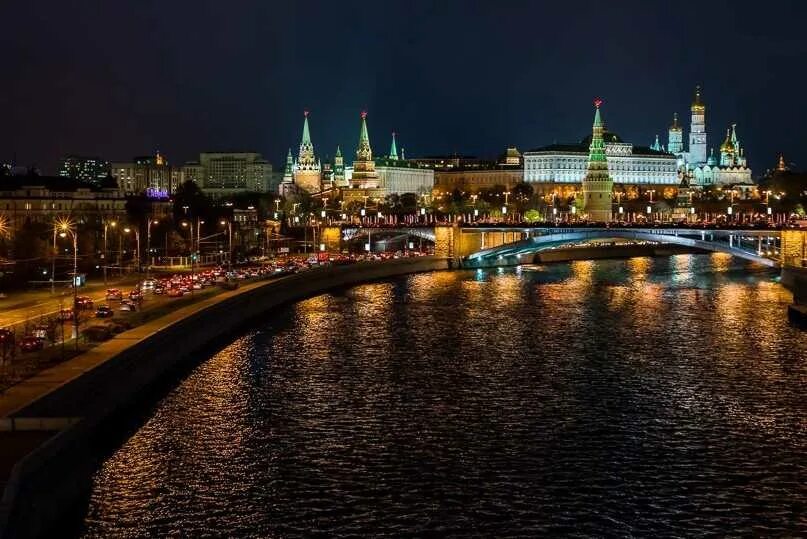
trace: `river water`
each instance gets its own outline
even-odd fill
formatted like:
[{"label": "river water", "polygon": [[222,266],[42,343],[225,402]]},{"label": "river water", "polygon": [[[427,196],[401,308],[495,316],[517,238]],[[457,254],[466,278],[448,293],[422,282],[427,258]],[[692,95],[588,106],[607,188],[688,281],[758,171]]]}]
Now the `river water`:
[{"label": "river water", "polygon": [[508,269],[422,274],[340,290],[297,303],[275,313],[207,359],[147,413],[144,423],[99,467],[81,531],[86,536],[206,535],[227,536],[390,536],[789,535],[807,535],[807,334],[788,325],[785,310],[791,298],[769,270],[717,254],[571,263]]}]

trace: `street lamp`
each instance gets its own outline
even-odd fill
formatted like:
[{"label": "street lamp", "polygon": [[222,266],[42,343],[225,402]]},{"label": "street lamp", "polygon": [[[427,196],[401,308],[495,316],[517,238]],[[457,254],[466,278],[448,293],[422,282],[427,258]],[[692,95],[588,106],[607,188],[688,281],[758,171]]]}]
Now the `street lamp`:
[{"label": "street lamp", "polygon": [[151,228],[152,224],[156,225],[159,224],[159,220],[153,220],[149,218],[147,222],[147,256],[146,273],[146,277],[148,280],[150,273],[151,259],[150,246]]},{"label": "street lamp", "polygon": [[142,269],[141,265],[140,248],[140,242],[139,229],[135,228],[136,229],[132,229],[129,227],[125,227],[123,230],[124,233],[128,234],[134,230],[136,240],[136,256],[138,269],[138,273],[140,273]]},{"label": "street lamp", "polygon": [[77,262],[77,234],[75,229],[71,228],[69,221],[59,221],[54,228],[54,246],[55,244],[55,234],[58,228],[58,235],[63,238],[69,235],[72,237],[73,245],[73,280],[72,284],[73,290],[73,317],[74,335],[76,347],[78,350],[78,339],[79,335],[78,328],[77,290],[78,285]]},{"label": "street lamp", "polygon": [[226,224],[228,235],[228,272],[232,272],[232,225],[230,220],[221,219],[220,225],[225,226]]},{"label": "street lamp", "polygon": [[188,221],[184,220],[179,224],[184,228],[188,228],[190,235],[190,245],[189,252],[191,275],[191,294],[193,294],[194,270],[194,242],[193,225]]},{"label": "street lamp", "polygon": [[51,294],[55,294],[55,268],[57,251],[56,246],[56,237],[57,233],[66,233],[70,228],[72,224],[68,219],[58,219],[54,221],[53,238],[53,249],[51,279]]},{"label": "street lamp", "polygon": [[108,227],[110,226],[114,228],[117,224],[116,221],[104,221],[104,262],[103,271],[104,281],[105,287],[107,284],[108,255],[107,239],[107,235]]}]

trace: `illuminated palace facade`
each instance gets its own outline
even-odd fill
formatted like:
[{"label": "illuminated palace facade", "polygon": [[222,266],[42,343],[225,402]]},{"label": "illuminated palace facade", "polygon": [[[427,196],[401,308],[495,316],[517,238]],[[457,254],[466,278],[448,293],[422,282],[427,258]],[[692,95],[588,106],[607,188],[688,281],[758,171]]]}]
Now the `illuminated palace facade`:
[{"label": "illuminated palace facade", "polygon": [[[639,146],[625,142],[616,134],[607,130],[603,124],[602,138],[604,142],[608,171],[613,182],[619,184],[657,186],[678,186],[680,181],[676,156],[661,149]],[[590,134],[579,143],[573,144],[554,144],[524,152],[524,181],[531,184],[555,184],[561,187],[581,184],[586,174],[592,136]]]},{"label": "illuminated palace facade", "polygon": [[[668,131],[668,144],[666,148],[659,143],[658,136],[652,146],[642,146],[623,141],[619,136],[604,127],[603,135],[609,175],[615,184],[652,187],[657,186],[678,187],[685,175],[692,187],[752,184],[752,180],[744,149],[737,137],[735,124],[729,127],[718,157],[712,151],[707,153],[706,107],[702,100],[700,88],[697,87],[691,109],[691,118],[688,148],[684,146],[684,135],[676,114]],[[544,192],[548,189],[562,191],[578,189],[586,173],[591,135],[579,143],[550,145],[524,152],[523,157],[524,169],[523,178],[526,183],[535,184],[536,190]]]}]

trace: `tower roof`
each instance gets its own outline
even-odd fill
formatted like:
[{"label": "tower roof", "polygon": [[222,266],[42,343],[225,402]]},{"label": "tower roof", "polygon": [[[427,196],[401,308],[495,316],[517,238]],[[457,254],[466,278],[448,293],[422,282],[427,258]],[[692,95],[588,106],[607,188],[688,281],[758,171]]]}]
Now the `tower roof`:
[{"label": "tower roof", "polygon": [[705,110],[705,106],[702,101],[701,94],[701,88],[698,84],[695,89],[695,93],[692,105],[691,106],[691,110],[694,112],[702,112]]},{"label": "tower roof", "polygon": [[595,98],[594,101],[595,108],[594,127],[602,127],[603,125],[600,113],[600,107],[603,102],[601,98]]},{"label": "tower roof", "polygon": [[360,114],[361,119],[360,132],[359,145],[361,146],[363,142],[369,145],[369,137],[366,122],[367,111],[362,111]]},{"label": "tower roof", "polygon": [[288,150],[286,161],[285,173],[289,176],[292,172],[293,164],[293,157],[292,152],[290,147]]},{"label": "tower roof", "polygon": [[302,137],[301,141],[301,145],[311,145],[311,140],[308,121],[309,111],[305,109],[304,114],[304,123]]},{"label": "tower roof", "polygon": [[595,112],[592,130],[591,142],[589,148],[589,169],[591,169],[591,162],[606,162],[605,144],[603,138],[603,133],[604,129],[600,111],[600,107],[603,102],[600,98],[595,98],[594,102],[595,108]]},{"label": "tower roof", "polygon": [[367,115],[367,111],[362,111],[361,114],[360,135],[356,155],[356,159],[360,161],[368,161],[372,160],[372,152],[368,132],[366,120]]},{"label": "tower roof", "polygon": [[392,131],[392,138],[389,156],[387,156],[391,159],[398,160],[398,153],[396,143],[396,133]]},{"label": "tower roof", "polygon": [[681,131],[682,129],[678,122],[678,114],[674,112],[673,117],[673,121],[669,129],[671,131]]},{"label": "tower roof", "polygon": [[341,157],[342,155],[341,150],[339,145],[337,145],[336,154],[335,152],[335,157]]}]

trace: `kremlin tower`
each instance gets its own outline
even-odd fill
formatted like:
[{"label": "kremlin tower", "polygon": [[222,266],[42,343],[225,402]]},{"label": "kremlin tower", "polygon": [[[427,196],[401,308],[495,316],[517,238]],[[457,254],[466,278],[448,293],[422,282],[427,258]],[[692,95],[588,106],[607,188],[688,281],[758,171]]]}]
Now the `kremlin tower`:
[{"label": "kremlin tower", "polygon": [[668,134],[668,144],[667,148],[670,153],[677,155],[683,152],[683,132],[681,127],[678,122],[678,114],[674,112],[672,125],[669,127]]},{"label": "kremlin tower", "polygon": [[340,146],[337,146],[336,152],[334,157],[333,170],[333,178],[334,186],[339,188],[348,186],[345,180],[345,173],[344,160]]},{"label": "kremlin tower", "polygon": [[360,134],[356,157],[353,164],[353,175],[350,183],[352,188],[365,189],[376,189],[379,185],[379,179],[375,169],[375,163],[373,159],[366,122],[367,111],[361,111],[361,117]]},{"label": "kremlin tower", "polygon": [[689,138],[689,148],[688,163],[695,165],[705,164],[707,160],[707,139],[705,119],[705,106],[701,99],[701,91],[700,86],[696,86],[695,94],[693,102],[691,106],[691,124]]},{"label": "kremlin tower", "polygon": [[611,221],[612,213],[612,196],[613,182],[609,175],[606,157],[605,144],[603,138],[604,127],[600,113],[601,100],[598,98],[594,100],[595,113],[586,174],[582,182],[582,205],[583,213],[589,221],[606,222]]},{"label": "kremlin tower", "polygon": [[298,157],[294,172],[294,182],[298,188],[311,193],[316,193],[321,191],[321,166],[315,155],[313,146],[310,135],[308,119],[309,112],[304,110],[304,124]]}]

